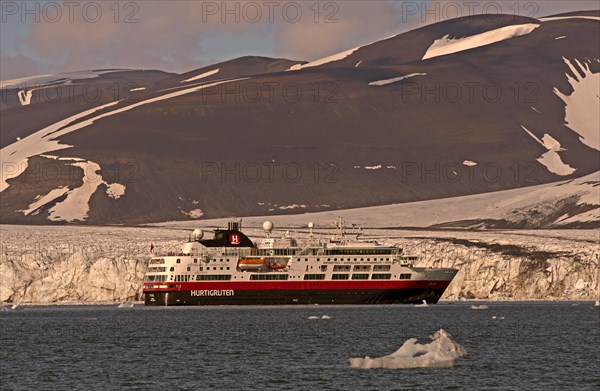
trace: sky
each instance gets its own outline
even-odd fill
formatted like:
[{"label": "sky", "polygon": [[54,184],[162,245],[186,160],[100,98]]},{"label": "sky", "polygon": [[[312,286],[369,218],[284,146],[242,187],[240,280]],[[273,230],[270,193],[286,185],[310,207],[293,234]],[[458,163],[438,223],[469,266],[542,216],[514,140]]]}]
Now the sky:
[{"label": "sky", "polygon": [[254,55],[310,61],[439,21],[476,14],[493,15],[499,13],[537,17],[578,10],[600,9],[600,0],[482,1],[410,1],[376,0],[319,1],[313,0],[279,1],[275,0],[235,1],[10,1],[1,0],[0,5],[0,80],[52,73],[105,68],[142,69],[157,69],[180,73],[244,55]]}]

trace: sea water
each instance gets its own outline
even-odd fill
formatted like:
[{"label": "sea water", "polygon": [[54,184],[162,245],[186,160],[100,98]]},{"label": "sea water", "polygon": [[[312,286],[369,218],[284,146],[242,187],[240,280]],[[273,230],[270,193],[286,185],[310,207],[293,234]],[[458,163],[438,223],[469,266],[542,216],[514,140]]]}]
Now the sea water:
[{"label": "sea water", "polygon": [[[404,305],[359,306],[204,307],[150,308],[139,305],[132,308],[119,308],[115,306],[70,306],[22,307],[0,313],[0,390],[222,390],[501,390],[600,390],[600,309],[591,303],[528,302],[524,303],[487,303],[488,309],[475,311],[470,308],[471,303],[443,303],[421,307]],[[450,334],[453,341],[465,350],[450,366],[417,368],[377,368],[367,369],[351,366],[350,358],[384,358],[395,352],[412,338],[408,345],[433,343],[429,337],[441,329]]]}]

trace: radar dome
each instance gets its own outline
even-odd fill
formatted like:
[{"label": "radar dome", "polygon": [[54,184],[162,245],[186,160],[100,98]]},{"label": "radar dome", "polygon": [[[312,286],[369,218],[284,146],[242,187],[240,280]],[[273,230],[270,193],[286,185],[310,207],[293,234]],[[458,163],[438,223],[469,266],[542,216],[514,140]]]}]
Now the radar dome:
[{"label": "radar dome", "polygon": [[198,241],[201,240],[204,234],[203,230],[198,228],[192,232],[192,238],[194,241]]},{"label": "radar dome", "polygon": [[268,233],[269,233],[274,229],[274,225],[273,222],[269,221],[265,221],[262,226],[264,231]]}]

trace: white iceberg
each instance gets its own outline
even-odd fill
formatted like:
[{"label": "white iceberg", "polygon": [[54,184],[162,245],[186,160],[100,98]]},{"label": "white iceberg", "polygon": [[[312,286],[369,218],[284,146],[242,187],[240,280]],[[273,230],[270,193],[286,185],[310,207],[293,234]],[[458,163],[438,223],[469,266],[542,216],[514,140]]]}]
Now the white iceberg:
[{"label": "white iceberg", "polygon": [[370,369],[373,368],[423,368],[427,367],[436,368],[448,368],[454,366],[456,359],[467,355],[467,351],[460,345],[454,341],[449,333],[441,329],[433,335],[429,337],[433,340],[428,344],[419,344],[416,338],[409,339],[395,352],[389,355],[377,358],[371,358],[367,356],[364,358],[349,358],[350,366],[354,368]]}]

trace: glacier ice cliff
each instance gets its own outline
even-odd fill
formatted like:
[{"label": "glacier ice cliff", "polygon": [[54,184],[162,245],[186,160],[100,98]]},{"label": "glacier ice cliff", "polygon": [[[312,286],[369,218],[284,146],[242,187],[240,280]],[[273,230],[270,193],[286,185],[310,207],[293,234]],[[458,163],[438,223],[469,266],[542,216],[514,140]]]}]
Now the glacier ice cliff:
[{"label": "glacier ice cliff", "polygon": [[[444,267],[457,267],[459,272],[442,298],[448,300],[476,299],[489,300],[528,300],[532,299],[559,300],[590,300],[598,298],[599,262],[600,253],[596,231],[590,230],[508,231],[388,231],[378,230],[373,232],[378,240],[398,244],[408,253],[421,256],[417,266]],[[47,226],[1,226],[0,230],[2,239],[0,261],[0,301],[16,303],[102,303],[142,299],[142,283],[150,253],[150,244],[155,245],[155,251],[176,251],[187,237],[187,231],[178,229],[155,228]]]}]

